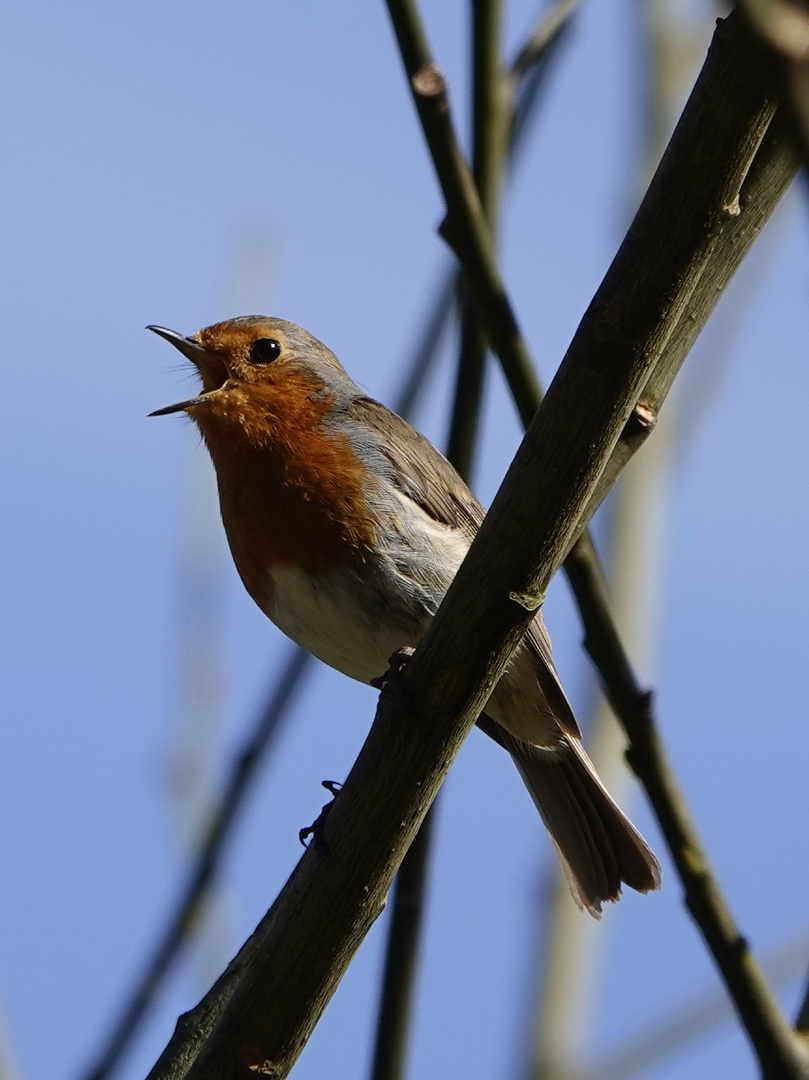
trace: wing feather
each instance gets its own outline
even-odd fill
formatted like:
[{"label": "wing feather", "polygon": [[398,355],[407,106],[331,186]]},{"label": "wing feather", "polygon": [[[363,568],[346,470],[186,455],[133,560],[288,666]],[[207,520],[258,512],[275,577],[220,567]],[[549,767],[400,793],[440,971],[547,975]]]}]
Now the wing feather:
[{"label": "wing feather", "polygon": [[398,415],[371,398],[356,398],[349,404],[347,410],[350,417],[371,428],[378,435],[380,448],[393,468],[393,478],[400,490],[434,520],[449,527],[461,530],[471,541],[485,517],[485,510],[469,489],[451,463],[436,449],[432,443]]}]

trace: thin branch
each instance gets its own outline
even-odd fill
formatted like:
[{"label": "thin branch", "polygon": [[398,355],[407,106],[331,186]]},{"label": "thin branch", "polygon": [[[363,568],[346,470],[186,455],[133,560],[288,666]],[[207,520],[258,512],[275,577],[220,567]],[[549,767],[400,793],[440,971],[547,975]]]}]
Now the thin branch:
[{"label": "thin branch", "polygon": [[[532,404],[539,400],[540,391],[531,360],[498,270],[488,223],[471,173],[465,161],[454,132],[449,112],[445,81],[433,62],[413,0],[387,0],[389,9],[413,95],[448,208],[448,216],[441,228],[458,255],[457,244],[474,248],[474,258],[461,258],[469,286],[481,311],[492,348],[497,354],[509,380],[528,389]],[[517,400],[523,423],[529,423],[535,409],[526,407],[525,400]]]},{"label": "thin branch", "polygon": [[[505,98],[503,109],[512,117],[503,121],[508,130],[507,167],[510,176],[535,114],[551,63],[556,56],[582,0],[558,0],[542,16],[513,60],[503,87]],[[451,266],[433,292],[435,299],[425,320],[425,329],[416,350],[413,366],[394,404],[394,410],[407,417],[413,411],[416,393],[431,362],[440,339],[448,324],[455,299],[461,288],[462,271]],[[523,416],[524,422],[528,422],[538,406],[538,397],[533,407],[527,402]]]},{"label": "thin branch", "polygon": [[[515,88],[521,83],[530,72],[545,61],[559,38],[570,27],[571,19],[583,0],[558,0],[542,14],[535,27],[516,55],[511,66],[510,76]],[[516,96],[512,90],[512,98]]]},{"label": "thin branch", "polygon": [[741,935],[715,878],[685,800],[678,787],[653,720],[651,694],[638,683],[615,631],[606,630],[610,619],[606,584],[592,575],[588,559],[577,564],[576,548],[567,562],[577,580],[579,593],[589,599],[581,611],[586,631],[585,646],[602,677],[607,695],[631,742],[626,758],[641,780],[654,809],[684,887],[686,903],[713,956],[759,1060],[764,1077],[809,1077],[809,1057],[804,1046],[796,1039],[745,939]]},{"label": "thin branch", "polygon": [[[437,805],[433,804],[403,861],[395,882],[371,1077],[375,1080],[398,1080],[404,1074],[407,1043],[412,1008],[432,838]],[[500,0],[472,0],[472,62],[473,170],[475,181],[491,229],[497,217],[502,177],[508,156],[504,132],[504,82],[500,65]],[[463,478],[469,481],[478,437],[486,358],[486,340],[473,305],[464,289],[460,345],[447,455]]]},{"label": "thin branch", "polygon": [[212,811],[205,839],[166,927],[98,1057],[85,1074],[87,1080],[105,1080],[115,1069],[154,1000],[158,991],[181,949],[192,933],[217,873],[228,840],[232,834],[259,767],[311,665],[313,658],[295,646],[255,727],[244,745],[236,755],[220,802]]},{"label": "thin branch", "polygon": [[443,275],[442,279],[434,289],[432,303],[425,318],[421,320],[423,328],[413,353],[413,361],[403,384],[394,399],[394,410],[404,417],[411,416],[415,410],[418,400],[421,395],[429,372],[432,368],[443,336],[450,323],[456,296],[456,274],[451,272]]},{"label": "thin branch", "polygon": [[[472,141],[472,175],[491,236],[495,237],[497,212],[507,155],[506,130],[504,123],[506,99],[506,86],[500,64],[500,0],[472,0],[472,56],[473,60],[472,99],[473,134]],[[486,355],[486,339],[475,305],[463,287],[463,312],[456,387],[448,445],[448,457],[466,480],[470,477],[483,390]]]},{"label": "thin branch", "polygon": [[[472,0],[473,56],[472,105],[473,127],[473,176],[482,207],[492,233],[505,159],[505,143],[503,137],[502,83],[499,56],[499,0]],[[471,470],[483,390],[486,356],[486,339],[474,306],[466,288],[462,286],[462,322],[454,401],[448,443],[448,457],[468,480]]]},{"label": "thin branch", "polygon": [[[620,470],[653,429],[657,413],[686,354],[744,255],[794,176],[798,163],[782,132],[768,132],[775,108],[770,68],[753,47],[738,19],[732,16],[719,24],[708,58],[653,181],[631,227],[577,332],[577,342],[589,338],[604,355],[625,350],[648,350],[655,354],[642,404],[623,434],[584,519],[591,517]],[[524,423],[529,423],[542,395],[497,267],[483,211],[453,129],[444,79],[434,65],[413,0],[387,0],[410,86],[448,209],[442,231],[458,257]]]},{"label": "thin branch", "polygon": [[396,878],[384,966],[385,973],[378,1016],[371,1076],[372,1080],[398,1080],[404,1072],[420,940],[423,922],[427,880],[437,805],[433,803],[404,858]]}]

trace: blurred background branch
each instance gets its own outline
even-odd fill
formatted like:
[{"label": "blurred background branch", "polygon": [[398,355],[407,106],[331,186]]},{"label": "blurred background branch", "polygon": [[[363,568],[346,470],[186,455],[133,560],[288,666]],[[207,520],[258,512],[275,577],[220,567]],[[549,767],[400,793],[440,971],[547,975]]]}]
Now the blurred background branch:
[{"label": "blurred background branch", "polygon": [[805,166],[809,166],[809,5],[803,0],[740,0],[740,5],[752,29],[774,58],[779,72],[783,103],[791,120],[791,129]]},{"label": "blurred background branch", "polygon": [[[656,1065],[673,1061],[688,1051],[696,1041],[704,1039],[719,1028],[735,1021],[737,1015],[732,1001],[723,988],[704,989],[671,1006],[664,1015],[651,1019],[620,1045],[606,1050],[599,1061],[579,1069],[579,1080],[627,1080],[646,1073]],[[804,930],[790,936],[762,954],[761,961],[762,969],[774,987],[781,988],[804,974],[809,957],[809,934]]]}]

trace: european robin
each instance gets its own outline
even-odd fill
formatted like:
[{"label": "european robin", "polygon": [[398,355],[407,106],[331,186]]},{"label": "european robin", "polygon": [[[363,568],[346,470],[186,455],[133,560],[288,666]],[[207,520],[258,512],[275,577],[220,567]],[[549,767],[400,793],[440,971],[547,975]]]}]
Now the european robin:
[{"label": "european robin", "polygon": [[[202,380],[202,393],[151,415],[185,412],[198,426],[216,468],[222,518],[236,567],[249,594],[268,617],[293,640],[332,667],[367,684],[385,673],[391,654],[419,643],[486,513],[449,462],[407,422],[363,393],[327,348],[301,327],[273,317],[242,317],[210,326],[189,337],[157,326],[149,326],[193,362]],[[581,743],[578,725],[559,681],[541,612],[533,621],[516,656],[489,699],[482,725],[510,752],[549,831],[577,902],[596,916],[603,902],[619,898],[622,882],[642,892],[658,888],[661,868],[645,841],[607,793]]]}]

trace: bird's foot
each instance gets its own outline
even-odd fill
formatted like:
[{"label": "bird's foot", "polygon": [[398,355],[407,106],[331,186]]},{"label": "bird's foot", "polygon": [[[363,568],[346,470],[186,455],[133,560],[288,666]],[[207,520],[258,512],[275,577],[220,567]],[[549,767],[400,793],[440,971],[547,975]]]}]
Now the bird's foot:
[{"label": "bird's foot", "polygon": [[382,690],[392,684],[397,684],[403,670],[415,651],[413,647],[401,647],[389,658],[389,666],[386,672],[382,675],[370,681],[370,685],[378,690]]},{"label": "bird's foot", "polygon": [[328,858],[328,848],[325,842],[323,833],[326,821],[335,801],[336,797],[342,786],[341,782],[327,781],[320,782],[322,786],[332,794],[332,800],[323,806],[319,815],[311,825],[300,830],[299,835],[300,843],[308,849],[307,839],[311,836],[314,849],[325,862]]}]

